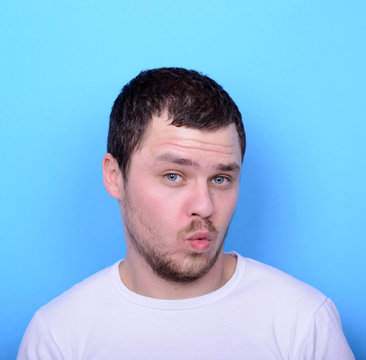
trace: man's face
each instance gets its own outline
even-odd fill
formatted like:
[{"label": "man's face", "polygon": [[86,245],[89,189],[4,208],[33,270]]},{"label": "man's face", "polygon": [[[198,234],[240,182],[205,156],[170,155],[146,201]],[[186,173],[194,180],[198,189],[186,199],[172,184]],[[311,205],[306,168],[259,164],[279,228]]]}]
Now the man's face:
[{"label": "man's face", "polygon": [[218,257],[222,255],[222,246],[237,202],[241,160],[241,153],[238,136],[234,123],[216,131],[205,132],[195,129],[170,125],[166,115],[153,119],[145,134],[142,146],[132,154],[127,181],[124,185],[121,209],[129,251],[127,255],[130,261],[144,261],[162,278],[178,282],[187,282],[195,280],[207,273],[215,264]]}]

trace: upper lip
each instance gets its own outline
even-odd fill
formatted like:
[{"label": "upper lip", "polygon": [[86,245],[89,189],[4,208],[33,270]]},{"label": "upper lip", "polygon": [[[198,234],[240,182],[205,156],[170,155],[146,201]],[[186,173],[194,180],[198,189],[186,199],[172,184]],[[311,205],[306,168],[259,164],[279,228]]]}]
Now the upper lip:
[{"label": "upper lip", "polygon": [[187,238],[187,240],[198,240],[203,239],[212,240],[212,234],[208,231],[199,231],[197,232],[196,232]]}]

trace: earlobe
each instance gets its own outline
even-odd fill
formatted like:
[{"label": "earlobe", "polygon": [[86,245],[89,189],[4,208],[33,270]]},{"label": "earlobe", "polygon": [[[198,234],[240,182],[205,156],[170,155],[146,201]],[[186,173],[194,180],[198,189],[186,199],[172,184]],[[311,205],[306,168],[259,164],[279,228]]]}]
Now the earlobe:
[{"label": "earlobe", "polygon": [[112,154],[108,153],[103,157],[102,169],[103,167],[103,178],[104,184],[109,194],[113,197],[121,201],[123,197],[123,177],[117,161]]}]

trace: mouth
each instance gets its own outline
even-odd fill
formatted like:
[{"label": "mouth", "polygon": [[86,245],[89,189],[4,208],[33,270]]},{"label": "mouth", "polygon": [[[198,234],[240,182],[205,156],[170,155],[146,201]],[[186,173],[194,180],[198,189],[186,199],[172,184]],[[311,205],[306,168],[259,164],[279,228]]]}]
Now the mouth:
[{"label": "mouth", "polygon": [[213,239],[213,237],[211,233],[207,231],[199,231],[187,238],[187,240],[191,249],[195,252],[202,253],[208,250]]}]

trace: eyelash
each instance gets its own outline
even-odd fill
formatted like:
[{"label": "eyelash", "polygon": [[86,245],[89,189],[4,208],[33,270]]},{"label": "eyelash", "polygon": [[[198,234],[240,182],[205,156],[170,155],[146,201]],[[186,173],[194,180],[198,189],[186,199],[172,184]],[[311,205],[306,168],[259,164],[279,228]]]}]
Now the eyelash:
[{"label": "eyelash", "polygon": [[173,176],[182,178],[182,176],[178,174],[174,173],[169,173],[163,176],[170,182],[176,182],[175,180],[169,179],[169,176]]},{"label": "eyelash", "polygon": [[[227,184],[231,182],[231,179],[228,177],[221,175],[220,175],[213,177],[211,180],[211,182],[217,185],[229,185]],[[179,182],[183,180],[183,178],[180,174],[174,173],[167,173],[169,174],[165,174],[164,177],[168,182],[172,183]],[[215,179],[219,179],[218,178],[222,179],[224,181],[221,183],[217,183],[216,184]],[[174,179],[170,179],[168,178],[172,176],[176,178]],[[178,181],[178,179],[179,178],[182,180]]]},{"label": "eyelash", "polygon": [[[215,184],[222,185],[226,185],[229,181],[230,183],[230,179],[227,177],[219,175],[220,176],[215,176],[212,180]],[[215,179],[217,179],[220,178],[224,180],[224,182],[223,183],[219,183],[219,184],[214,182]]]}]

